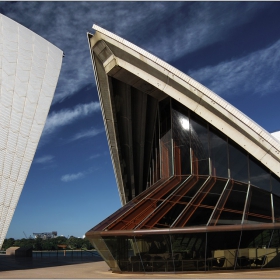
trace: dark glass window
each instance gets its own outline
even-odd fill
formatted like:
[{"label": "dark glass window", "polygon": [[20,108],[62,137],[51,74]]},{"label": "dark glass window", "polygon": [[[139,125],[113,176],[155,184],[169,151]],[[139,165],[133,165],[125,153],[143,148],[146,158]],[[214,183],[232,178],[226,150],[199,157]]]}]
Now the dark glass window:
[{"label": "dark glass window", "polygon": [[[172,113],[172,131],[175,148],[178,147],[178,153],[175,149],[175,162],[179,160],[181,174],[191,174],[190,157],[190,125],[189,121],[188,112],[183,106],[177,103],[173,102],[172,103],[173,108]],[[178,158],[177,160],[176,155]]]},{"label": "dark glass window", "polygon": [[240,248],[268,248],[270,244],[272,232],[272,230],[256,230],[252,231],[243,231],[242,233],[242,237],[240,245]]},{"label": "dark glass window", "polygon": [[280,247],[280,230],[278,229],[274,229],[273,232],[272,238],[270,244],[270,248],[276,248]]},{"label": "dark glass window", "polygon": [[205,178],[200,178],[196,183],[196,184],[188,188],[188,189],[184,195],[180,199],[164,216],[158,223],[155,227],[165,227],[162,225],[169,226],[173,224],[173,223],[176,219],[181,213],[188,204],[188,203],[197,192],[202,185],[205,181]]},{"label": "dark glass window", "polygon": [[248,160],[247,153],[244,151],[239,147],[229,140],[229,157],[230,173],[230,177],[234,179],[235,180],[243,182],[248,182]]},{"label": "dark glass window", "polygon": [[280,196],[280,180],[276,175],[272,174],[271,173],[271,177],[272,193],[273,193],[279,196]]},{"label": "dark glass window", "polygon": [[224,269],[230,269],[234,268],[235,264],[236,249],[238,248],[241,233],[240,231],[226,232],[220,231],[218,232],[211,232],[207,233],[207,260],[208,266],[210,270],[215,270],[223,268]]},{"label": "dark glass window", "polygon": [[267,192],[252,186],[250,188],[250,193],[248,201],[248,212],[246,216],[247,221],[244,221],[244,223],[259,223],[272,222],[272,217],[271,198],[270,193]]},{"label": "dark glass window", "polygon": [[249,156],[249,162],[250,178],[250,182],[251,184],[260,188],[264,190],[269,191],[271,190],[270,183],[270,174],[269,170],[256,160],[251,157],[253,156]]},{"label": "dark glass window", "polygon": [[214,176],[228,178],[228,153],[227,142],[227,138],[216,129],[212,127],[210,127],[210,156],[212,164],[212,175]]},{"label": "dark glass window", "polygon": [[204,121],[199,117],[193,113],[192,112],[190,121],[191,135],[191,145],[193,154],[192,155],[193,172],[196,174],[196,172],[201,175],[208,175],[209,173],[209,139],[208,134],[207,123]]},{"label": "dark glass window", "polygon": [[173,175],[172,143],[171,119],[170,104],[170,98],[165,99],[159,103],[160,119],[160,134],[161,156],[161,177],[164,178],[168,178]]},{"label": "dark glass window", "polygon": [[[244,184],[240,184],[236,182],[235,182],[233,186],[229,196],[225,204],[224,208],[227,209],[235,210],[240,212],[243,213],[244,209],[245,201],[247,193],[248,187],[248,185]],[[230,188],[230,186],[227,187]]]},{"label": "dark glass window", "polygon": [[143,236],[135,236],[134,249],[137,253],[136,256],[139,256],[143,264],[143,268],[145,272],[162,271],[174,271],[174,267],[173,262],[170,238],[168,235],[145,235]]},{"label": "dark glass window", "polygon": [[280,221],[280,197],[275,195],[273,195],[273,202],[274,216],[275,222],[279,223]]},{"label": "dark glass window", "polygon": [[171,239],[171,245],[174,261],[174,267],[175,271],[188,271],[205,270],[205,249],[206,243],[205,245],[206,238],[205,240],[206,234],[204,233],[195,233],[193,234],[174,234],[170,235]]},{"label": "dark glass window", "polygon": [[230,185],[232,184],[228,184],[226,193],[227,197],[225,197],[223,201],[223,205],[220,205],[220,210],[218,209],[221,213],[217,222],[217,225],[237,224],[241,224],[242,218],[243,218],[243,214],[248,187],[247,185],[235,182],[233,186]]}]

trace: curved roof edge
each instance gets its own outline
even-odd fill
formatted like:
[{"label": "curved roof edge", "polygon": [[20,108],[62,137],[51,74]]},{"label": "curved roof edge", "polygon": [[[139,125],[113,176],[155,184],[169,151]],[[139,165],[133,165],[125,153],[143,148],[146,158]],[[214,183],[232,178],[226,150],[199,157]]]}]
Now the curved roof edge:
[{"label": "curved roof edge", "polygon": [[[96,25],[92,25],[96,32],[89,40],[91,50],[99,41],[103,41],[110,53],[105,60],[101,59],[104,72],[103,74],[108,74],[114,67],[118,66],[134,74],[183,104],[213,125],[242,147],[266,166],[280,178],[280,143],[272,135],[243,113],[219,96],[187,75],[155,56],[122,38]],[[118,159],[111,153],[116,176],[121,181],[118,169]],[[112,113],[105,109],[103,115],[105,124],[110,119],[114,121]],[[109,145],[111,140],[115,143],[112,137],[114,134],[113,129],[107,125],[107,134]],[[106,103],[102,90],[100,90],[101,103]],[[101,73],[100,67],[94,70],[97,76]],[[92,56],[94,61],[94,55],[92,51]],[[123,53],[120,56],[120,49]],[[126,59],[125,55],[129,56]],[[124,191],[119,189],[120,192]],[[98,80],[96,76],[97,84]],[[108,92],[110,91],[108,86]]]}]

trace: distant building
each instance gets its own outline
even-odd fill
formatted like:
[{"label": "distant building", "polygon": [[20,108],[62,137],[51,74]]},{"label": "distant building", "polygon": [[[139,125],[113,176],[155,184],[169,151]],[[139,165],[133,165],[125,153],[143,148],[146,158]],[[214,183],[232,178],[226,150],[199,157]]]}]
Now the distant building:
[{"label": "distant building", "polygon": [[39,140],[44,127],[55,90],[62,63],[62,51],[35,33],[3,15],[0,13],[0,57],[1,61],[0,74],[0,249],[7,232],[32,162]]},{"label": "distant building", "polygon": [[269,133],[233,106],[199,83],[165,62],[120,37],[94,25],[95,35],[88,34],[90,48],[98,92],[109,146],[120,197],[123,207],[87,232],[86,236],[92,243],[113,271],[178,272],[193,270],[206,270],[280,267],[280,142]]},{"label": "distant building", "polygon": [[33,233],[33,235],[35,239],[38,238],[42,238],[44,240],[52,238],[56,238],[57,236],[57,231],[53,231],[51,232],[47,232],[37,233]]}]

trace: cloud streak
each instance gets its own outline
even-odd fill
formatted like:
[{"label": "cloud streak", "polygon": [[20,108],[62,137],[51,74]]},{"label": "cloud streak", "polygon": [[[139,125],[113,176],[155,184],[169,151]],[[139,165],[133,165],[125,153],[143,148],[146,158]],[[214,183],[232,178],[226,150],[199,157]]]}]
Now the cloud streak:
[{"label": "cloud streak", "polygon": [[[224,39],[227,34],[232,28],[247,22],[261,10],[266,4],[251,2],[184,2],[83,2],[20,2],[4,3],[1,8],[5,15],[19,22],[62,49],[65,55],[59,80],[53,103],[60,102],[77,92],[87,85],[95,85],[93,72],[86,35],[87,30],[93,33],[92,24],[95,23],[129,40],[165,60],[174,60],[194,51]],[[173,20],[168,21],[169,17]]]},{"label": "cloud streak", "polygon": [[41,164],[49,163],[53,162],[54,156],[50,155],[46,155],[41,157],[40,157],[34,160],[34,163]]},{"label": "cloud streak", "polygon": [[203,68],[196,71],[191,71],[187,74],[218,94],[224,96],[243,94],[251,94],[266,95],[279,91],[280,63],[280,40],[269,47],[255,52],[241,58],[220,63],[220,64]]},{"label": "cloud streak", "polygon": [[53,133],[56,130],[60,127],[71,124],[72,123],[77,120],[87,116],[91,114],[100,110],[100,106],[99,102],[89,102],[91,103],[83,104],[79,104],[74,107],[75,108],[68,109],[64,109],[57,112],[53,112],[48,116],[44,129],[43,134],[45,135]]},{"label": "cloud streak", "polygon": [[91,128],[91,129],[83,131],[80,132],[76,134],[71,138],[70,137],[69,142],[71,142],[79,140],[84,138],[88,138],[96,136],[101,133],[104,132],[104,128],[100,129]]},{"label": "cloud streak", "polygon": [[62,176],[61,179],[62,182],[70,182],[84,177],[86,175],[82,172],[78,172],[80,173],[71,174],[67,174]]}]

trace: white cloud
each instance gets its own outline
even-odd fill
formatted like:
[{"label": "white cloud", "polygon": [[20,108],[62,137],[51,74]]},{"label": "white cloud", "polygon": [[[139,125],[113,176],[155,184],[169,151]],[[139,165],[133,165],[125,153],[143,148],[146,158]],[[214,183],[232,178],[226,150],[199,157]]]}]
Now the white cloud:
[{"label": "white cloud", "polygon": [[91,129],[84,131],[78,133],[73,136],[69,141],[70,142],[82,139],[82,138],[86,138],[93,137],[103,132],[104,132],[104,131],[103,127],[102,129],[97,129],[91,128]]},{"label": "white cloud", "polygon": [[[149,39],[145,38],[144,48],[151,51],[161,58],[168,61],[178,59],[184,55],[205,47],[217,42],[223,41],[234,27],[239,26],[251,20],[264,6],[259,3],[247,2],[249,3],[227,2],[199,2],[199,1],[189,5],[188,9],[179,7],[176,9],[176,13],[172,15],[172,20],[162,27],[157,29],[158,25],[155,25],[155,33]],[[169,11],[164,10],[167,17],[171,17],[172,9]],[[148,26],[152,26],[152,22]],[[162,18],[158,20],[165,20]],[[158,18],[156,18],[155,23]]]},{"label": "white cloud", "polygon": [[173,60],[198,49],[222,40],[232,28],[247,22],[267,4],[258,2],[157,2],[97,2],[93,1],[83,2],[20,2],[4,2],[2,8],[6,15],[19,22],[45,38],[63,50],[65,55],[59,80],[53,103],[60,102],[89,84],[95,86],[94,78],[86,34],[87,30],[93,33],[92,24],[95,23],[117,34],[151,52],[165,60]]},{"label": "white cloud", "polygon": [[64,175],[61,177],[61,181],[66,182],[68,182],[79,179],[84,177],[86,175],[82,172],[78,172],[80,173],[72,174],[68,174]]},{"label": "white cloud", "polygon": [[100,106],[99,102],[90,102],[92,103],[83,104],[79,104],[74,107],[75,108],[69,109],[64,109],[57,112],[52,112],[48,117],[43,131],[44,135],[52,133],[58,128],[62,126],[64,126],[70,124],[79,119],[87,116],[91,114],[100,110]]},{"label": "white cloud", "polygon": [[54,156],[50,155],[47,155],[40,157],[34,160],[34,163],[44,164],[45,163],[49,163],[53,162]]},{"label": "white cloud", "polygon": [[95,154],[91,156],[90,155],[90,159],[94,159],[100,157],[102,155],[98,153],[99,154]]},{"label": "white cloud", "polygon": [[238,59],[223,62],[215,66],[211,66],[200,69],[196,71],[191,71],[187,74],[218,94],[224,96],[228,95],[249,94],[253,94],[264,95],[279,91],[280,83],[279,76],[280,78],[280,51],[279,53],[280,45],[280,39],[276,43],[262,50],[260,50]]}]

